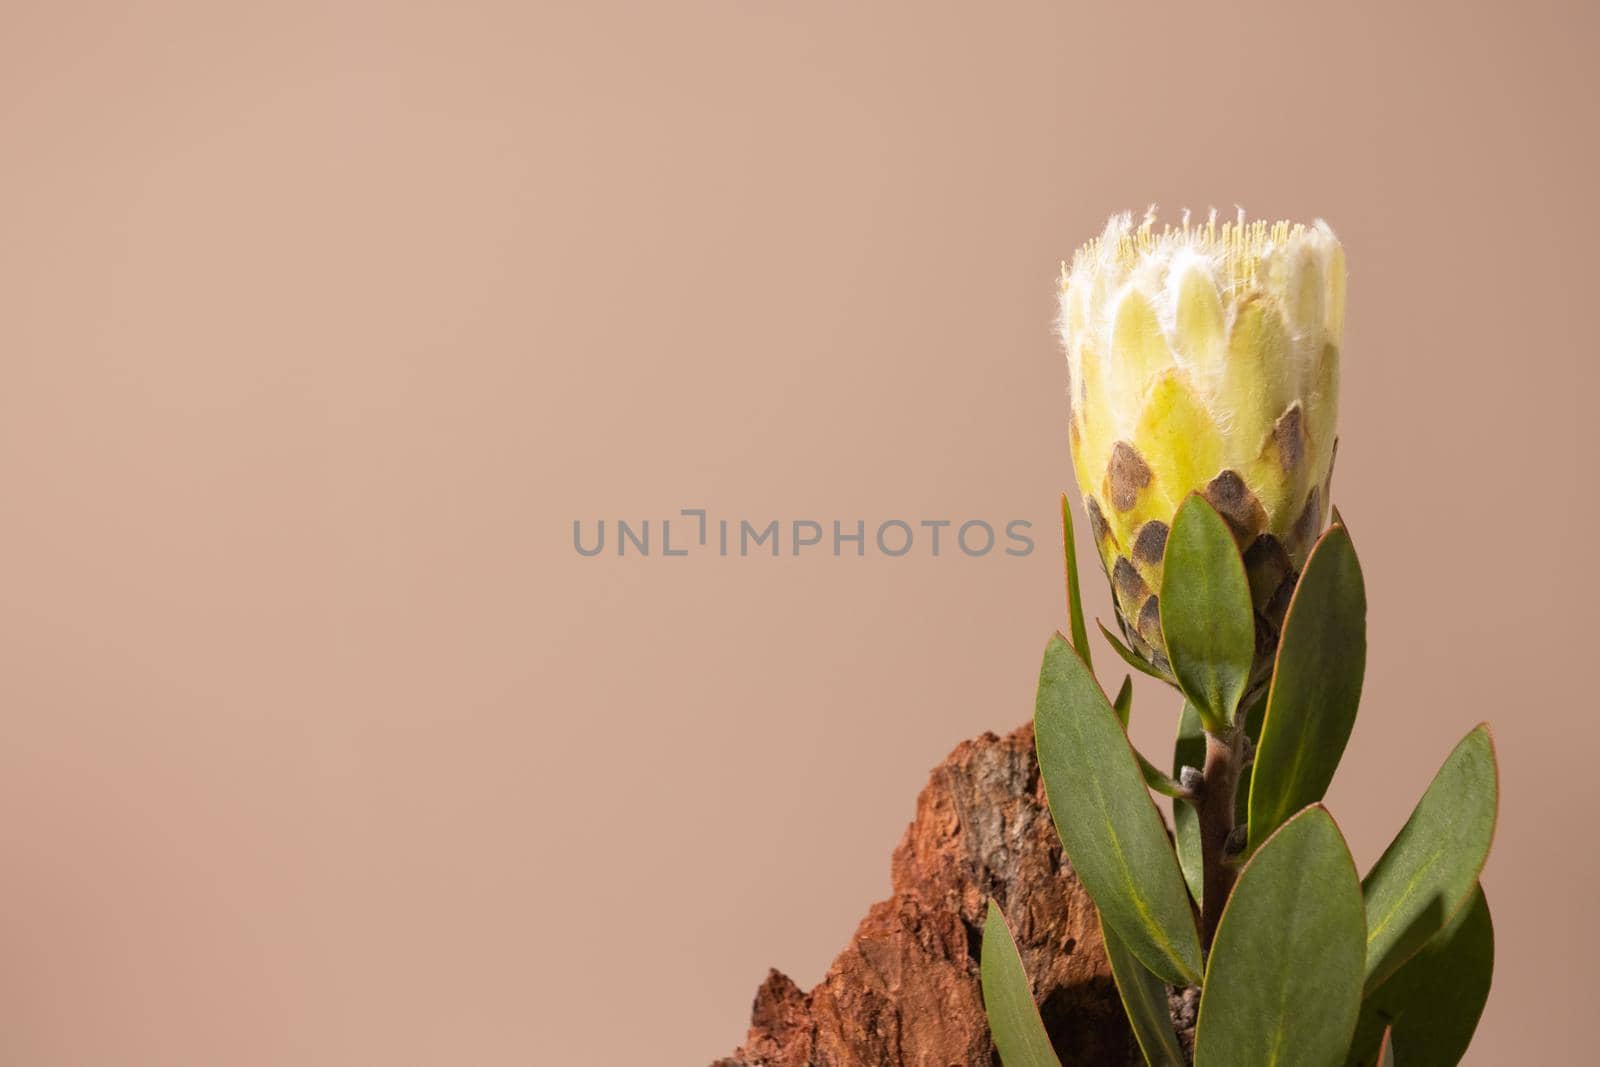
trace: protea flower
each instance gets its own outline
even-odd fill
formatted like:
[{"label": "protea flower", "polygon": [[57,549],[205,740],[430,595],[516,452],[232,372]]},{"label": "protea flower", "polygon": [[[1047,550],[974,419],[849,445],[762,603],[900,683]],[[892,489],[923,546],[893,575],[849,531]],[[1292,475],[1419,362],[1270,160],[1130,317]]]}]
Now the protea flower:
[{"label": "protea flower", "polygon": [[[1418,1047],[1439,1065],[1461,1060],[1492,983],[1492,922],[1478,878],[1494,835],[1499,791],[1493,740],[1483,723],[1456,746],[1388,849],[1363,879],[1324,801],[1356,720],[1367,656],[1367,587],[1348,529],[1327,523],[1345,288],[1343,252],[1327,226],[1238,222],[1161,229],[1120,216],[1063,267],[1061,327],[1071,366],[1071,445],[1087,512],[1128,644],[1111,639],[1127,662],[1173,681],[1185,697],[1169,777],[1130,741],[1131,675],[1113,699],[1092,665],[1076,569],[1067,558],[1067,634],[1052,635],[1041,659],[1033,732],[1039,772],[1065,858],[1093,900],[1108,960],[1145,1063],[1371,1065]],[[999,905],[991,901],[981,952],[982,990],[996,1048],[1006,1064],[1057,1062],[1028,975]],[[1188,1013],[1161,993],[1197,985],[1200,1002],[1188,1035]],[[1150,801],[1151,791],[1173,799],[1171,828]],[[1064,511],[1066,549],[1076,533]]]},{"label": "protea flower", "polygon": [[1062,270],[1060,328],[1070,368],[1072,454],[1085,509],[1113,591],[1119,621],[1130,646],[1160,671],[1169,671],[1159,622],[1165,540],[1175,512],[1190,492],[1201,492],[1229,523],[1244,557],[1257,614],[1258,667],[1269,667],[1290,595],[1313,543],[1326,523],[1335,450],[1339,358],[1345,299],[1343,250],[1326,223],[1246,222],[1242,212],[1236,222],[1190,224],[1155,230],[1153,212],[1135,227],[1130,215],[1113,216],[1101,237],[1086,244]]}]

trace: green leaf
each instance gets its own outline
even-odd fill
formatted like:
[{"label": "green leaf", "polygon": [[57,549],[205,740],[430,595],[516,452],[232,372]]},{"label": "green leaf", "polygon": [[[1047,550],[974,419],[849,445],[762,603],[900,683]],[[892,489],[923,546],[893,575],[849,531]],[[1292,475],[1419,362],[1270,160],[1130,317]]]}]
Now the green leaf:
[{"label": "green leaf", "polygon": [[1254,615],[1248,580],[1239,551],[1226,522],[1203,497],[1193,493],[1181,504],[1168,535],[1160,600],[1160,615],[1168,656],[1183,693],[1196,705],[1209,732],[1220,733],[1230,725],[1246,689],[1255,655]]},{"label": "green leaf", "polygon": [[[1186,883],[1196,904],[1203,904],[1203,858],[1197,810],[1190,802],[1175,799],[1172,806],[1175,847]],[[1207,744],[1199,713],[1192,704],[1185,702],[1180,718],[1174,754],[1173,777],[1178,778],[1185,766],[1203,770]]]},{"label": "green leaf", "polygon": [[1153,764],[1135,748],[1134,753],[1139,765],[1142,777],[1148,789],[1167,797],[1177,799],[1187,798],[1188,793],[1176,780],[1170,777]]},{"label": "green leaf", "polygon": [[1107,923],[1149,969],[1170,984],[1190,984],[1199,980],[1200,945],[1183,880],[1161,818],[1147,790],[1129,742],[1116,715],[1084,663],[1058,633],[1051,639],[1044,654],[1036,706],[1035,730],[1038,759],[1055,825],[1072,865]]},{"label": "green leaf", "polygon": [[1104,638],[1125,663],[1142,673],[1170,684],[1171,680],[1121,642],[1098,618],[1097,625]]},{"label": "green leaf", "polygon": [[1491,916],[1481,885],[1452,921],[1368,997],[1362,1008],[1348,1063],[1350,1067],[1373,1067],[1380,1062],[1376,1050],[1385,1028],[1392,1029],[1405,1049],[1406,1067],[1455,1067],[1467,1050],[1489,994],[1493,970],[1494,940]]},{"label": "green leaf", "polygon": [[[1243,720],[1244,730],[1252,745],[1259,744],[1266,706],[1266,693],[1258,689],[1235,718]],[[1237,788],[1235,821],[1237,825],[1248,825],[1248,801],[1255,765],[1253,760],[1242,768]]]},{"label": "green leaf", "polygon": [[1306,809],[1286,822],[1245,865],[1223,911],[1208,961],[1196,1032],[1195,1067],[1337,1067],[1344,1061],[1360,1006],[1365,924],[1357,873],[1343,837],[1325,809],[1318,805]]},{"label": "green leaf", "polygon": [[1498,775],[1491,735],[1485,723],[1471,731],[1448,756],[1403,828],[1364,880],[1368,929],[1366,990],[1370,993],[1434,937],[1468,901],[1487,857],[1497,817]]},{"label": "green leaf", "polygon": [[983,999],[992,1037],[1005,1067],[1061,1067],[1053,1050],[1032,994],[1031,987],[1006,920],[997,904],[991,899],[984,927],[980,963]]},{"label": "green leaf", "polygon": [[1165,984],[1138,960],[1102,921],[1101,931],[1121,1000],[1147,1064],[1151,1067],[1187,1067],[1187,1060],[1173,1028]]},{"label": "green leaf", "polygon": [[1070,631],[1073,646],[1093,673],[1092,659],[1081,601],[1081,593],[1075,546],[1074,525],[1067,495],[1063,492],[1061,499],[1067,598],[1068,602]]},{"label": "green leaf", "polygon": [[[1135,747],[1134,752],[1147,787],[1167,797],[1181,797],[1187,795],[1185,790],[1172,778],[1167,775],[1154,765]],[[1113,707],[1125,732],[1130,722],[1132,698],[1132,683],[1131,676],[1126,676],[1113,703]]]},{"label": "green leaf", "polygon": [[[1126,676],[1113,703],[1113,707],[1124,729],[1128,728],[1130,720],[1133,691],[1131,676]],[[1088,660],[1084,659],[1087,667]]]},{"label": "green leaf", "polygon": [[1291,599],[1274,669],[1249,790],[1249,842],[1253,850],[1294,812],[1323,799],[1350,736],[1360,698],[1366,655],[1365,621],[1366,601],[1361,569],[1348,533],[1339,526],[1329,528],[1313,549]]}]

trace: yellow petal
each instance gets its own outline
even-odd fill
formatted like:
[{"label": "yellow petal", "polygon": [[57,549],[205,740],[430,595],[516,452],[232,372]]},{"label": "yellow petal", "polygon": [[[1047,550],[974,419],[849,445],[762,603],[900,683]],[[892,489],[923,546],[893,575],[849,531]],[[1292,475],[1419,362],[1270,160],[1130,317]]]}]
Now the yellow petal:
[{"label": "yellow petal", "polygon": [[1302,246],[1294,255],[1285,292],[1285,301],[1290,319],[1295,329],[1301,333],[1323,329],[1325,324],[1325,306],[1328,286],[1316,251],[1309,246]]},{"label": "yellow petal", "polygon": [[1149,519],[1158,519],[1169,524],[1179,505],[1188,494],[1203,487],[1222,467],[1224,448],[1222,434],[1182,373],[1174,368],[1161,374],[1147,392],[1134,436],[1134,445],[1153,472],[1151,499],[1139,501],[1147,506],[1131,517],[1130,527],[1135,530]]},{"label": "yellow petal", "polygon": [[1143,294],[1130,288],[1123,295],[1116,310],[1112,334],[1112,358],[1115,362],[1113,374],[1133,396],[1126,399],[1135,400],[1153,376],[1173,364],[1173,357],[1154,310]]},{"label": "yellow petal", "polygon": [[1327,462],[1331,457],[1337,422],[1340,350],[1334,343],[1324,345],[1317,357],[1308,377],[1306,404],[1307,421],[1306,428],[1313,455],[1313,464],[1325,472]]},{"label": "yellow petal", "polygon": [[1289,362],[1281,317],[1269,301],[1258,294],[1251,294],[1237,305],[1230,335],[1226,371],[1216,399],[1230,419],[1229,433],[1240,443],[1239,451],[1248,456],[1258,455],[1274,422],[1287,406],[1290,399],[1288,385]]},{"label": "yellow petal", "polygon": [[1216,287],[1209,273],[1200,264],[1192,264],[1182,275],[1176,284],[1176,346],[1179,354],[1191,365],[1202,369],[1202,374],[1217,366],[1225,329],[1224,310]]},{"label": "yellow petal", "polygon": [[1094,342],[1086,335],[1077,342],[1077,364],[1080,380],[1074,383],[1073,419],[1078,431],[1072,442],[1074,463],[1080,486],[1091,487],[1097,486],[1103,474],[1116,438],[1116,430],[1107,390],[1105,361]]},{"label": "yellow petal", "polygon": [[1302,405],[1294,404],[1279,416],[1267,438],[1261,454],[1249,463],[1243,472],[1246,483],[1262,505],[1268,517],[1268,529],[1282,539],[1295,519],[1307,492],[1312,485],[1316,470],[1315,457],[1306,432],[1306,416]]},{"label": "yellow petal", "polygon": [[1327,289],[1325,308],[1326,329],[1334,345],[1341,345],[1345,314],[1347,276],[1345,256],[1342,247],[1336,244],[1332,248],[1325,274]]}]

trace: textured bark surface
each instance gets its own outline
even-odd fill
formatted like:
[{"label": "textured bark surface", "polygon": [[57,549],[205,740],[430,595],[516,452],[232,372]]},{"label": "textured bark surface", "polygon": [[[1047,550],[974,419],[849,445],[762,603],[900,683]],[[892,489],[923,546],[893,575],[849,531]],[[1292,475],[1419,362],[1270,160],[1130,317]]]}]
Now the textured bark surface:
[{"label": "textured bark surface", "polygon": [[987,900],[992,896],[1005,908],[1048,1028],[1064,1063],[1120,1066],[1138,1063],[1136,1047],[1124,1020],[1091,902],[1062,856],[1034,760],[1031,724],[1002,739],[990,733],[959,745],[932,774],[917,803],[916,816],[892,857],[892,898],[874,905],[820,984],[808,993],[774,969],[756,993],[749,1033],[744,1046],[713,1067],[841,1067],[849,1065],[932,1067],[986,1067],[999,1064],[988,1035],[979,984],[978,947]]}]

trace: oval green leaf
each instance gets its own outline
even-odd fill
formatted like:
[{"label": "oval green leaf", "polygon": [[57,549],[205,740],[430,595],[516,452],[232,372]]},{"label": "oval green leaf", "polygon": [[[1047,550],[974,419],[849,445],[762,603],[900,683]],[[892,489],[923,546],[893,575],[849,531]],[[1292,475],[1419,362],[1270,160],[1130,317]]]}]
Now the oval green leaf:
[{"label": "oval green leaf", "polygon": [[1431,940],[1469,900],[1487,857],[1497,817],[1498,777],[1492,738],[1485,723],[1467,734],[1447,758],[1403,828],[1363,881],[1368,925],[1366,991],[1371,992]]},{"label": "oval green leaf", "polygon": [[[1245,732],[1252,745],[1259,745],[1266,705],[1266,694],[1258,689],[1251,699],[1236,715],[1236,721],[1242,719]],[[1248,825],[1248,802],[1255,763],[1253,759],[1241,769],[1236,798],[1236,825]]]},{"label": "oval green leaf", "polygon": [[1187,1067],[1187,1060],[1174,1030],[1167,997],[1167,987],[1132,954],[1109,927],[1102,922],[1101,931],[1120,997],[1148,1067]]},{"label": "oval green leaf", "polygon": [[1164,773],[1136,749],[1135,754],[1142,776],[1147,788],[1165,797],[1177,799],[1188,797],[1188,793],[1177,781]]},{"label": "oval green leaf", "polygon": [[1337,525],[1328,530],[1313,549],[1290,602],[1274,668],[1249,787],[1249,845],[1252,850],[1296,811],[1323,799],[1348,741],[1359,705],[1366,655],[1365,619],[1366,599],[1361,569],[1348,533]]},{"label": "oval green leaf", "polygon": [[1254,612],[1245,568],[1229,527],[1215,509],[1198,494],[1192,494],[1181,504],[1168,535],[1160,600],[1162,629],[1173,671],[1185,695],[1196,705],[1208,730],[1217,734],[1231,725],[1235,711],[1247,687],[1255,653]]},{"label": "oval green leaf", "polygon": [[[1126,676],[1113,703],[1113,707],[1117,714],[1122,726],[1126,730],[1130,722],[1133,691],[1131,676]],[[1089,660],[1085,658],[1085,665],[1089,666]]]},{"label": "oval green leaf", "polygon": [[1196,1032],[1195,1067],[1337,1067],[1344,1062],[1360,1006],[1365,926],[1358,877],[1345,841],[1325,809],[1315,805],[1290,818],[1245,865],[1222,914],[1207,966]]},{"label": "oval green leaf", "polygon": [[1070,631],[1073,645],[1093,673],[1093,666],[1082,605],[1075,545],[1074,525],[1067,495],[1063,492],[1061,500],[1065,569]]},{"label": "oval green leaf", "polygon": [[[1203,904],[1203,857],[1197,813],[1193,803],[1175,798],[1172,807],[1175,847],[1186,883],[1197,906]],[[1179,780],[1184,766],[1203,769],[1206,752],[1206,740],[1198,711],[1186,700],[1180,716],[1173,763],[1172,777]]]},{"label": "oval green leaf", "polygon": [[1059,633],[1045,649],[1036,703],[1035,732],[1038,759],[1053,819],[1067,856],[1105,921],[1150,970],[1170,984],[1189,984],[1199,980],[1200,945],[1183,880],[1160,815],[1153,803],[1122,725],[1089,670]]},{"label": "oval green leaf", "polygon": [[1104,638],[1122,660],[1131,667],[1151,677],[1171,684],[1172,680],[1130,649],[1109,630],[1101,620],[1097,619],[1097,625]]},{"label": "oval green leaf", "polygon": [[1365,1000],[1348,1062],[1349,1067],[1373,1067],[1380,1062],[1376,1050],[1385,1027],[1390,1028],[1404,1047],[1406,1067],[1454,1067],[1466,1053],[1488,997],[1492,979],[1494,948],[1492,920],[1481,885],[1453,920]]},{"label": "oval green leaf", "polygon": [[[1135,747],[1134,753],[1144,779],[1148,788],[1167,797],[1181,797],[1187,795],[1181,786],[1152,763]],[[1123,728],[1127,730],[1130,721],[1132,700],[1132,676],[1126,676],[1112,706]]]},{"label": "oval green leaf", "polygon": [[984,927],[980,963],[982,992],[991,1035],[1005,1067],[1060,1067],[1034,1000],[1030,984],[1008,925],[998,905],[991,899]]}]

